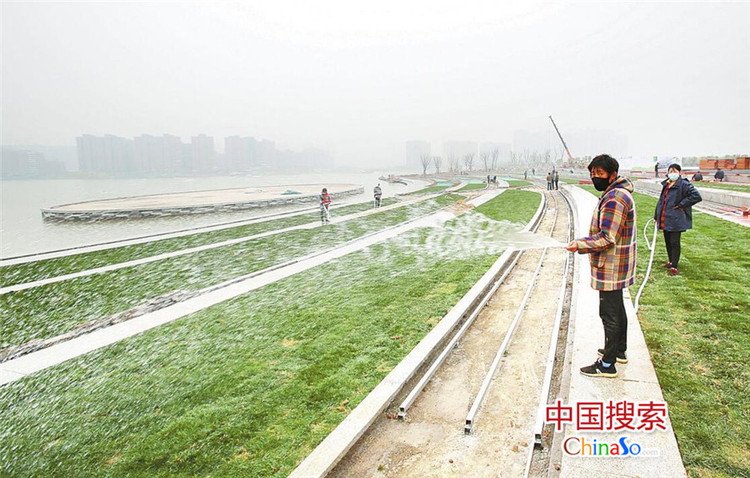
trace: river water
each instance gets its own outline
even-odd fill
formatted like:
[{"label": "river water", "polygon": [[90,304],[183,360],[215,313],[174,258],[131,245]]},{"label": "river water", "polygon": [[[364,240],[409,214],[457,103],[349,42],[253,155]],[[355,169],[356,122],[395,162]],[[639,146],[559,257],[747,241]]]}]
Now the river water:
[{"label": "river water", "polygon": [[280,208],[260,208],[244,211],[158,218],[80,222],[43,221],[40,209],[75,202],[130,196],[215,189],[269,186],[273,185],[290,186],[297,184],[329,184],[342,183],[363,185],[365,194],[342,198],[340,203],[372,200],[372,188],[380,182],[385,197],[419,189],[425,185],[417,180],[406,186],[378,181],[379,173],[327,173],[325,174],[162,178],[144,179],[58,180],[0,181],[1,198],[0,217],[0,257],[4,259],[17,256],[124,239],[249,218],[276,212],[304,207],[297,205]]}]

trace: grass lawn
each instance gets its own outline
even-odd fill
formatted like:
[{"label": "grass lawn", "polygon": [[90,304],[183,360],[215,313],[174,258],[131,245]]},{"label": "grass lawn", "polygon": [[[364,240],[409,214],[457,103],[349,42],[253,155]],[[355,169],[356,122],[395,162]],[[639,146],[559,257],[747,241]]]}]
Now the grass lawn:
[{"label": "grass lawn", "polygon": [[523,180],[516,180],[510,179],[506,181],[509,185],[509,187],[525,187],[530,186],[533,184],[531,182]]},{"label": "grass lawn", "polygon": [[458,190],[458,192],[462,192],[466,191],[477,190],[485,189],[487,187],[487,183],[482,182],[480,183],[470,183]]},{"label": "grass lawn", "polygon": [[[750,373],[747,366],[750,361],[750,279],[750,228],[694,211],[693,229],[683,234],[679,276],[671,277],[660,266],[667,260],[663,236],[658,237],[653,270],[642,296],[638,314],[663,392],[670,409],[670,414],[685,465],[691,477],[718,476],[727,477],[750,476],[750,455],[747,450],[750,443]],[[658,199],[635,192],[639,231],[637,281],[631,289],[635,295],[645,273],[649,252],[642,238],[642,230],[647,220],[652,217]],[[592,187],[586,187],[590,192],[598,194]]]},{"label": "grass lawn", "polygon": [[404,194],[407,195],[412,195],[425,194],[444,191],[446,189],[451,186],[430,186],[419,190]]},{"label": "grass lawn", "polygon": [[[496,260],[497,255],[480,255],[458,259],[446,255],[416,254],[398,245],[404,238],[397,238],[297,275],[0,388],[0,476],[77,476],[102,475],[153,476],[285,476],[318,444],[421,339]],[[485,210],[503,220],[503,210],[528,220],[536,210],[541,196],[533,192],[513,191],[524,196],[504,193],[486,204]],[[415,235],[427,236],[435,230],[421,229]]]},{"label": "grass lawn", "polygon": [[[7,286],[76,272],[116,263],[120,263],[165,253],[199,246],[309,223],[319,221],[319,212],[314,212],[286,218],[270,220],[258,223],[210,232],[197,233],[191,235],[139,244],[101,251],[92,252],[16,265],[0,267],[0,285]],[[332,214],[336,217],[372,209],[372,203],[368,202],[333,209]],[[394,198],[383,199],[383,205],[396,203]]]},{"label": "grass lawn", "polygon": [[[240,276],[354,239],[375,231],[436,210],[461,198],[457,195],[446,195],[426,201],[328,226],[286,233],[136,266],[46,285],[26,290],[4,294],[0,298],[0,348],[23,344],[33,339],[53,337],[73,329],[77,325],[129,309],[154,298],[180,290],[196,290]],[[104,251],[111,258],[113,251]]]},{"label": "grass lawn", "polygon": [[750,185],[736,184],[729,183],[723,182],[719,183],[709,182],[705,182],[694,182],[693,185],[699,188],[705,188],[720,189],[750,193]]},{"label": "grass lawn", "polygon": [[569,184],[574,184],[578,185],[579,184],[581,179],[583,179],[584,178],[579,179],[567,178],[562,178],[562,176],[559,180],[559,182],[561,182]]}]

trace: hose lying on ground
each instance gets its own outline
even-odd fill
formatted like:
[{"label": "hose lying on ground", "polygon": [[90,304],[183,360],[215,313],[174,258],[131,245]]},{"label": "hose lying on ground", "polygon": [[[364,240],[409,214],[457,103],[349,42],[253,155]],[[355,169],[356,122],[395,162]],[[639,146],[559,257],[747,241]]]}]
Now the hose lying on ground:
[{"label": "hose lying on ground", "polygon": [[[639,300],[645,285],[647,283],[652,267],[658,230],[658,223],[655,222],[654,219],[649,219],[649,220],[644,227],[643,233],[647,246],[651,252],[646,273],[643,281],[640,286],[636,296],[634,305],[636,313],[637,313],[639,306]],[[653,240],[650,243],[646,232],[650,222],[654,222]]]}]

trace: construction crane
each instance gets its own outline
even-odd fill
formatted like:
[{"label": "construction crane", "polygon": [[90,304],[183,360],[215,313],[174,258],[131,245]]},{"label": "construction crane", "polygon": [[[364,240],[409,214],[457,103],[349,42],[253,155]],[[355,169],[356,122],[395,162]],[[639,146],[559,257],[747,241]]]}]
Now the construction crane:
[{"label": "construction crane", "polygon": [[551,115],[549,117],[563,145],[568,157],[571,162],[571,163],[575,162],[564,140]]}]

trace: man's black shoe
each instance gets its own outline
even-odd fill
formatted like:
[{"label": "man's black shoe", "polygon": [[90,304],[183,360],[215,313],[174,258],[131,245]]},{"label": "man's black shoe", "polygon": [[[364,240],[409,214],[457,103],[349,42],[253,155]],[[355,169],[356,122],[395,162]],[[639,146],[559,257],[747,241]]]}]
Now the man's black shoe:
[{"label": "man's black shoe", "polygon": [[[619,352],[616,357],[616,362],[622,364],[628,364],[628,360],[625,352],[621,354]],[[604,356],[604,349],[599,348],[597,351],[600,358]]]},{"label": "man's black shoe", "polygon": [[581,368],[580,372],[585,375],[595,377],[615,378],[618,374],[614,364],[611,364],[610,367],[604,367],[601,360],[597,360],[593,365]]}]

